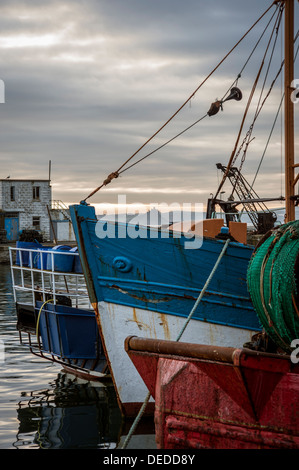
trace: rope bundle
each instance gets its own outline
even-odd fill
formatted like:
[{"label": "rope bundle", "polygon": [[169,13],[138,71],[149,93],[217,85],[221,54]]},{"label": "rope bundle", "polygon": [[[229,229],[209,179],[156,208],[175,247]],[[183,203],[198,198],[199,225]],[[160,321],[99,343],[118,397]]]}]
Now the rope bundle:
[{"label": "rope bundle", "polygon": [[247,279],[248,287],[253,304],[258,315],[262,325],[269,336],[275,343],[279,347],[285,352],[290,353],[292,349],[290,345],[293,339],[299,338],[299,313],[297,305],[298,301],[299,239],[299,221],[292,221],[273,231],[257,248],[253,255],[248,268]]}]

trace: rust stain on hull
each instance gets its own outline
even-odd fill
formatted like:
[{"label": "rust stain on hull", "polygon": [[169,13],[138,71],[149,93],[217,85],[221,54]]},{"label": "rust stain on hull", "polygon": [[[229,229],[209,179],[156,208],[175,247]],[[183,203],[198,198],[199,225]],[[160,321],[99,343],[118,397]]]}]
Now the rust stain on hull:
[{"label": "rust stain on hull", "polygon": [[99,326],[99,316],[98,303],[96,302],[92,302],[92,306],[94,310],[95,314],[98,324]]},{"label": "rust stain on hull", "polygon": [[153,304],[165,302],[172,300],[168,297],[166,297],[159,299],[152,299],[145,296],[136,295],[122,289],[119,286],[113,285],[112,284],[111,288],[116,289],[120,292],[131,297],[144,302],[151,303],[155,303]]},{"label": "rust stain on hull", "polygon": [[133,306],[132,312],[133,310],[133,319],[131,320],[127,320],[127,322],[129,321],[133,321],[138,326],[139,330],[149,329],[149,326],[143,322],[142,323],[139,319],[138,321],[136,309]]},{"label": "rust stain on hull", "polygon": [[161,322],[158,323],[163,327],[164,335],[164,337],[166,340],[170,340],[171,338],[168,323],[167,319],[167,315],[166,315],[162,313],[157,314],[159,315]]},{"label": "rust stain on hull", "polygon": [[157,333],[156,330],[155,325],[160,325],[163,329],[163,336],[165,340],[170,340],[171,336],[168,323],[166,314],[159,313],[155,313],[155,319],[157,315],[160,321],[156,322],[153,318],[149,318],[149,322],[146,323],[138,318],[136,309],[134,306],[132,309],[132,319],[126,320],[126,323],[131,322],[135,323],[140,331],[146,332],[152,337],[157,337]]}]

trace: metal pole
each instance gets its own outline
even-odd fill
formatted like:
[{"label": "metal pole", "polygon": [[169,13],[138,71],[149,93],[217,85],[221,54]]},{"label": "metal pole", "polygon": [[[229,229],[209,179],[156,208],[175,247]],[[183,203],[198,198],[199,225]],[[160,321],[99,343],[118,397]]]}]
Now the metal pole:
[{"label": "metal pole", "polygon": [[292,90],[291,85],[294,78],[294,0],[285,0],[285,53],[285,66],[284,89],[285,101],[284,105],[285,111],[285,187],[286,209],[286,215],[285,222],[295,220],[295,202],[293,198],[295,190],[294,185],[294,106],[291,97]]}]

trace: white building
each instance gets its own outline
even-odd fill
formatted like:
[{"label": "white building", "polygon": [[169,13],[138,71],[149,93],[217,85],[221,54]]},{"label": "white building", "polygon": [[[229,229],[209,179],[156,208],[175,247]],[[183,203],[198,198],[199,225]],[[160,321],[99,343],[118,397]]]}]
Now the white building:
[{"label": "white building", "polygon": [[38,230],[43,236],[45,241],[50,239],[50,221],[48,212],[48,208],[51,209],[51,186],[49,180],[43,180],[13,179],[7,178],[5,179],[0,179],[0,228],[6,229],[6,237],[8,241],[17,240],[21,230],[27,229]]},{"label": "white building", "polygon": [[67,241],[76,241],[71,220],[69,209],[62,201],[58,200],[52,200],[51,219],[52,220],[51,227],[51,232],[50,230],[51,237],[51,241],[56,240],[60,242]]}]

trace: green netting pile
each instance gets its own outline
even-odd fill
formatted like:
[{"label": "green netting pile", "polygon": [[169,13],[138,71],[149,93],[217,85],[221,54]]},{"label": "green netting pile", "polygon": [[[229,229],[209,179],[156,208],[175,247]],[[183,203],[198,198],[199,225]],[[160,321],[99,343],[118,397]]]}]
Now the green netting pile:
[{"label": "green netting pile", "polygon": [[295,303],[298,302],[298,280],[297,276],[299,256],[299,221],[294,221],[286,224],[273,231],[255,251],[250,262],[247,275],[247,280],[249,292],[255,309],[258,315],[263,328],[279,348],[288,353],[292,352],[291,342],[295,339],[299,338],[299,317],[298,308]]}]

